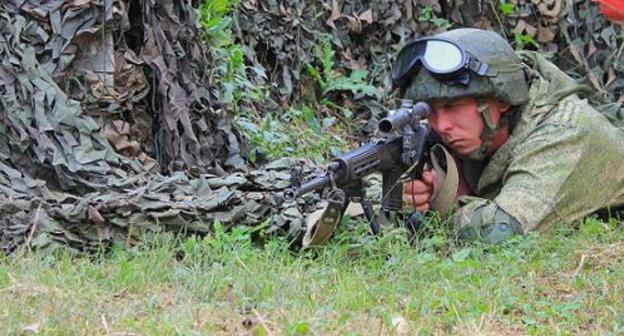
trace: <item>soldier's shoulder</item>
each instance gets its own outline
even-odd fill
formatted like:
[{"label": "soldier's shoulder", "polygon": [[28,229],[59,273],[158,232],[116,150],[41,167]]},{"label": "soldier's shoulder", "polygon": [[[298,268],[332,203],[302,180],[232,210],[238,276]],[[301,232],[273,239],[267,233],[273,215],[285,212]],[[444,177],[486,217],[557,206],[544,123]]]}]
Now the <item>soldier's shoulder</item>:
[{"label": "soldier's shoulder", "polygon": [[551,110],[543,121],[544,124],[548,124],[565,128],[586,128],[590,126],[586,121],[588,121],[592,114],[597,113],[595,109],[590,105],[586,99],[582,99],[575,94],[572,94],[562,99],[556,107]]},{"label": "soldier's shoulder", "polygon": [[558,104],[547,109],[530,111],[524,110],[523,112],[528,114],[522,117],[525,123],[519,129],[512,131],[511,145],[510,143],[510,154],[527,151],[534,151],[540,147],[549,148],[552,144],[565,141],[569,143],[573,139],[579,140],[583,138],[592,131],[593,124],[590,122],[591,118],[589,115],[595,111],[585,100],[579,98],[575,94],[562,99]]}]

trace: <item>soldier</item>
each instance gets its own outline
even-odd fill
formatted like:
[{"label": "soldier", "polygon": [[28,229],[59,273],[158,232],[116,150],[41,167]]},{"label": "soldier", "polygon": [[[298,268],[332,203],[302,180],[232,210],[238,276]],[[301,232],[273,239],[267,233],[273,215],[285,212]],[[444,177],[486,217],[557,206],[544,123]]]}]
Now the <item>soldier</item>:
[{"label": "soldier", "polygon": [[[456,159],[461,181],[455,195],[457,208],[454,219],[454,226],[459,239],[477,239],[487,242],[500,242],[512,236],[575,221],[600,209],[611,208],[624,204],[624,132],[612,124],[607,116],[599,112],[582,97],[587,91],[538,53],[529,53],[523,62],[505,40],[494,32],[476,29],[457,29],[434,36],[419,39],[405,46],[398,55],[392,74],[392,79],[403,97],[417,101],[427,101],[434,111],[429,118],[430,129],[437,133]],[[420,211],[427,211],[434,202],[441,184],[434,171],[426,171],[421,178],[404,184],[404,203]]]}]

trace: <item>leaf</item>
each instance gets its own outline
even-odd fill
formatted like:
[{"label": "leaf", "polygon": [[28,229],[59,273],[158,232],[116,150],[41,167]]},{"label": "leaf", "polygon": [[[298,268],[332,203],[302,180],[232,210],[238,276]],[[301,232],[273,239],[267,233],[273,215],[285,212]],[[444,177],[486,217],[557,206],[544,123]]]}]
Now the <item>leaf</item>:
[{"label": "leaf", "polygon": [[325,34],[322,38],[322,53],[321,57],[323,68],[324,73],[326,77],[332,76],[334,65],[334,56],[335,54],[332,47],[331,40],[331,35]]},{"label": "leaf", "polygon": [[322,77],[320,73],[317,69],[310,65],[309,64],[306,68],[309,75],[310,75],[323,87],[325,86],[325,82]]},{"label": "leaf", "polygon": [[313,110],[307,106],[303,106],[301,110],[303,119],[306,123],[306,124],[312,128],[317,131],[321,129],[321,128],[315,114]]},{"label": "leaf", "polygon": [[373,13],[372,9],[368,9],[359,15],[359,19],[368,23],[368,24],[372,24],[373,22]]},{"label": "leaf", "polygon": [[296,321],[292,326],[289,334],[294,336],[299,335],[305,335],[314,334],[311,329],[310,323],[306,321]]},{"label": "leaf", "polygon": [[504,15],[508,15],[512,14],[515,10],[515,5],[512,3],[504,3],[502,4],[501,5],[501,9]]},{"label": "leaf", "polygon": [[213,222],[213,228],[215,235],[215,237],[219,237],[223,235],[225,231],[225,230],[223,225],[219,219],[215,218]]},{"label": "leaf", "polygon": [[330,16],[326,22],[326,25],[330,26],[331,28],[335,30],[336,28],[334,21],[341,17],[341,5],[339,0],[332,0],[332,11]]},{"label": "leaf", "polygon": [[332,82],[327,85],[324,91],[324,95],[325,94],[332,91],[349,91],[356,95],[361,95],[374,97],[377,96],[377,88],[371,85],[368,85],[365,80],[368,74],[367,70],[356,70],[351,72],[350,76],[348,77],[343,76],[339,77]]}]

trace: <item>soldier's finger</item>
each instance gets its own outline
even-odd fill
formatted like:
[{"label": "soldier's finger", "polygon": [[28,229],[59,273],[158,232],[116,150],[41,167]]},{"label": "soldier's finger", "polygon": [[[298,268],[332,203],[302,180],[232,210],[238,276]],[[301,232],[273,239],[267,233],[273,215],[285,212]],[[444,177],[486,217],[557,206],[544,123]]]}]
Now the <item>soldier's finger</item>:
[{"label": "soldier's finger", "polygon": [[431,194],[429,193],[424,193],[422,194],[403,194],[403,198],[407,200],[408,203],[414,206],[417,206],[428,203],[430,199]]},{"label": "soldier's finger", "polygon": [[419,180],[414,180],[406,182],[403,185],[403,192],[406,193],[422,194],[423,193],[430,193],[432,189],[433,185],[427,184]]}]

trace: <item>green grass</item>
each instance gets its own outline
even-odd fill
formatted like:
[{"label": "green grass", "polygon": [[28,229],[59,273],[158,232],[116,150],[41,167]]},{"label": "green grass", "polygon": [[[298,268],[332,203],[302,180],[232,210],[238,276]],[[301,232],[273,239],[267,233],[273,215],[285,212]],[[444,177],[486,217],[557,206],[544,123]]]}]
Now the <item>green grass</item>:
[{"label": "green grass", "polygon": [[74,258],[65,255],[49,256],[28,253],[0,260],[0,325],[4,333],[12,335],[38,333],[43,335],[98,334],[202,335],[248,333],[262,335],[291,334],[500,334],[623,334],[624,329],[624,234],[620,224],[587,220],[579,228],[519,238],[502,245],[454,244],[443,231],[410,246],[400,231],[387,233],[379,240],[344,231],[333,239],[329,247],[294,254],[280,239],[270,240],[259,248],[242,229],[205,238],[191,238],[181,242],[164,237],[157,243],[130,250],[117,249],[104,257]]}]

